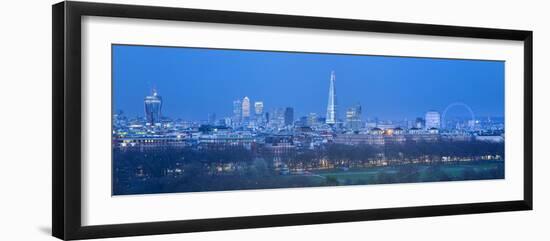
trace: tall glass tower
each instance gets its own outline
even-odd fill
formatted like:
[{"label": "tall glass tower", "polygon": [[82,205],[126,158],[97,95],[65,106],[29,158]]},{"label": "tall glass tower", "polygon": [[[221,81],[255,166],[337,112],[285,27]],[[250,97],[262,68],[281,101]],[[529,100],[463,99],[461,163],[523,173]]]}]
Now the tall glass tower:
[{"label": "tall glass tower", "polygon": [[255,114],[256,116],[260,116],[264,113],[263,112],[264,105],[262,101],[257,101],[254,104],[255,110]]},{"label": "tall glass tower", "polygon": [[157,92],[154,88],[152,91],[152,95],[148,96],[145,97],[144,101],[144,105],[145,113],[147,124],[152,125],[159,124],[161,116],[162,100],[161,96],[159,96]]},{"label": "tall glass tower", "polygon": [[346,114],[346,127],[351,129],[352,130],[356,131],[360,129],[362,126],[362,122],[361,120],[362,110],[361,106],[358,102],[357,104],[347,109]]},{"label": "tall glass tower", "polygon": [[250,116],[250,101],[248,97],[244,97],[242,101],[242,115],[243,119],[248,119]]},{"label": "tall glass tower", "polygon": [[234,100],[233,103],[233,120],[234,125],[238,125],[241,121],[242,115],[242,104],[241,100]]},{"label": "tall glass tower", "polygon": [[256,101],[255,103],[254,101],[255,119],[257,123],[263,123],[265,122],[264,117],[264,106],[263,101]]},{"label": "tall glass tower", "polygon": [[336,79],[334,70],[333,72],[332,70],[331,74],[329,91],[327,108],[326,119],[326,124],[332,125],[336,124],[337,120],[337,102],[335,90],[335,81]]}]

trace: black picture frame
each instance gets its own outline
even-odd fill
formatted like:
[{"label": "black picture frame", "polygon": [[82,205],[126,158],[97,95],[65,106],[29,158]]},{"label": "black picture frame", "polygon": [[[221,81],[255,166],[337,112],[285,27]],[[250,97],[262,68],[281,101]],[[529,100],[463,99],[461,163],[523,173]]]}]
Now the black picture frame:
[{"label": "black picture frame", "polygon": [[[533,206],[532,174],[533,168],[532,152],[533,92],[532,72],[533,36],[532,31],[436,25],[299,16],[190,9],[66,1],[52,5],[53,42],[52,46],[53,112],[52,189],[52,235],[64,240],[192,232],[267,227],[405,218],[527,210],[532,210]],[[140,222],[125,224],[90,226],[81,226],[81,140],[82,136],[81,127],[81,20],[82,16],[95,16],[183,21],[306,28],[439,36],[443,36],[524,41],[524,183],[523,199],[497,202],[472,203],[410,207],[289,214],[156,222]]]}]

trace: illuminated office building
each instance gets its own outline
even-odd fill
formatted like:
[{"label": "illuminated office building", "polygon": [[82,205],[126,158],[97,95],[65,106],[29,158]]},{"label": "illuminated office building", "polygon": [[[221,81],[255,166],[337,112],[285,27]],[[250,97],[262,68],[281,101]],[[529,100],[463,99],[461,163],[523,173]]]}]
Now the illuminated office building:
[{"label": "illuminated office building", "polygon": [[233,116],[232,121],[233,125],[237,125],[241,122],[242,114],[242,104],[241,100],[234,100],[233,103]]},{"label": "illuminated office building", "polygon": [[266,121],[264,117],[264,105],[263,101],[256,101],[255,103],[254,101],[254,106],[255,118],[258,123],[263,123]]},{"label": "illuminated office building", "polygon": [[346,127],[350,129],[355,131],[360,129],[362,126],[361,116],[362,114],[362,109],[360,104],[356,104],[356,105],[347,109],[346,114]]},{"label": "illuminated office building", "polygon": [[435,111],[428,111],[425,115],[425,128],[428,129],[435,128],[440,129],[441,125],[441,116],[439,112]]},{"label": "illuminated office building", "polygon": [[264,105],[262,101],[256,101],[254,104],[255,111],[255,115],[257,116],[261,116],[263,113],[263,111]]},{"label": "illuminated office building", "polygon": [[144,105],[145,113],[147,124],[152,125],[160,124],[161,112],[162,104],[162,100],[161,96],[158,95],[157,91],[153,88],[152,95],[148,96],[145,97],[144,101]]},{"label": "illuminated office building", "polygon": [[243,119],[248,119],[250,116],[250,101],[248,97],[244,97],[242,101],[242,115]]}]

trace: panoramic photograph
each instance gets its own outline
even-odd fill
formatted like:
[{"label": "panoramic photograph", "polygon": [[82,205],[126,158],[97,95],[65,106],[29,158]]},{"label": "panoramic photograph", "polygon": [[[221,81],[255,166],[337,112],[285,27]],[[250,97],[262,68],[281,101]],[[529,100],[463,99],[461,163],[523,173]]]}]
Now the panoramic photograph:
[{"label": "panoramic photograph", "polygon": [[505,179],[504,61],[316,53],[113,44],[112,51],[112,195],[227,191],[284,188],[305,188],[414,183]]}]

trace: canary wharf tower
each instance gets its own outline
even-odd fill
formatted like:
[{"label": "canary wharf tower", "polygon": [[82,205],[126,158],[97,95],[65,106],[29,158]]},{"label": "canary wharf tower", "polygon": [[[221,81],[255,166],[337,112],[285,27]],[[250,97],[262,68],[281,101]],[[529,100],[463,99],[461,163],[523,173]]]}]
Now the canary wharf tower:
[{"label": "canary wharf tower", "polygon": [[337,102],[335,90],[335,79],[336,81],[335,73],[333,70],[331,73],[328,100],[326,118],[326,124],[332,125],[336,124],[337,120]]}]

